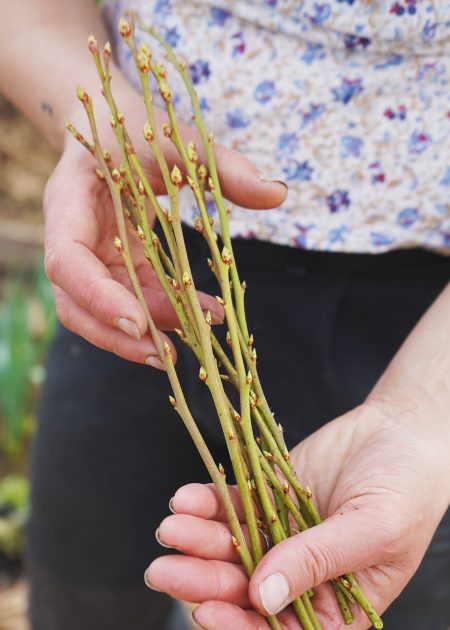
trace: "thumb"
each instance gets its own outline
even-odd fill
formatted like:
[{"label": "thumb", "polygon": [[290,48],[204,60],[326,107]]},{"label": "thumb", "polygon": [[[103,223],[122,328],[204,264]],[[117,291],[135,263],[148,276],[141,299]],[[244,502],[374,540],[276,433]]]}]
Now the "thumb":
[{"label": "thumb", "polygon": [[270,173],[260,173],[253,163],[241,153],[218,144],[214,150],[222,191],[225,197],[238,206],[254,209],[268,209],[277,207],[286,200],[289,188],[285,182],[271,178]]},{"label": "thumb", "polygon": [[336,514],[318,525],[294,536],[273,547],[264,557],[256,569],[250,581],[249,594],[253,606],[264,615],[274,615],[284,608],[294,599],[314,587],[332,578],[370,566],[378,561],[384,546],[381,539],[378,543],[375,528],[371,529],[367,518],[361,510]]}]

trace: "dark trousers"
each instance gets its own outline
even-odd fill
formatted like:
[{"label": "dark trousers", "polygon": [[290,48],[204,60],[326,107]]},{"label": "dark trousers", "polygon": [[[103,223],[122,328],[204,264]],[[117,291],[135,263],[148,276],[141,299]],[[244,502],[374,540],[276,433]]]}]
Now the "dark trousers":
[{"label": "dark trousers", "polygon": [[[47,377],[42,398],[32,468],[32,512],[28,532],[28,561],[30,581],[30,614],[33,630],[164,630],[170,627],[171,600],[144,587],[142,574],[151,560],[162,552],[153,535],[161,519],[168,513],[168,501],[179,486],[190,481],[207,481],[207,476],[183,426],[168,403],[169,386],[164,373],[125,361],[99,350],[60,326],[50,350]],[[242,279],[247,280],[246,304],[251,331],[254,335],[263,385],[290,447],[328,421],[362,402],[410,330],[450,279],[450,260],[418,250],[374,256],[316,253],[256,242],[236,241],[236,256]],[[445,630],[450,624],[450,523],[446,516],[416,576],[384,616],[387,630]],[[197,377],[198,367],[189,349],[179,345],[178,367],[193,414],[197,418],[217,461],[227,462],[226,451],[207,390]],[[189,230],[187,238],[197,286],[215,295],[218,291],[206,264],[206,245]]]}]

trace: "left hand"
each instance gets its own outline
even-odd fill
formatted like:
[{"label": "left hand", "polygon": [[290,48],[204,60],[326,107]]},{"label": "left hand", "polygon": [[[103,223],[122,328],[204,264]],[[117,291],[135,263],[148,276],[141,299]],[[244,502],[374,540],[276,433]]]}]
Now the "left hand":
[{"label": "left hand", "polygon": [[[214,489],[211,485],[190,484],[177,491],[171,503],[174,514],[163,521],[158,531],[158,540],[164,545],[186,554],[157,558],[145,572],[148,585],[183,600],[200,603],[194,614],[196,623],[208,630],[235,628],[249,630],[267,628],[264,616],[283,609],[297,596],[314,586],[316,595],[312,601],[324,630],[344,629],[345,625],[330,586],[323,582],[345,573],[356,572],[358,581],[380,615],[400,593],[415,572],[449,503],[448,434],[442,419],[430,413],[426,423],[409,410],[391,407],[385,402],[371,400],[320,429],[292,450],[291,457],[302,484],[310,486],[324,522],[273,547],[258,565],[249,583],[233,547],[225,517]],[[353,607],[354,630],[369,628],[371,624],[359,607]],[[279,616],[284,628],[291,630],[301,627],[289,610]],[[237,489],[231,488],[239,516],[243,517]],[[272,590],[267,590],[264,580],[273,575]]]}]

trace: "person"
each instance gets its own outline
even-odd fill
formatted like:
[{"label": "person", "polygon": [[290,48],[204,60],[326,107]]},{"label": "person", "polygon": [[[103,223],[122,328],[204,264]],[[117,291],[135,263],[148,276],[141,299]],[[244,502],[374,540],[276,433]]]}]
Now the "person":
[{"label": "person", "polygon": [[[45,191],[46,271],[54,287],[56,310],[61,322],[50,351],[32,463],[32,509],[27,541],[32,630],[134,630],[170,628],[173,603],[158,590],[197,604],[195,622],[207,630],[266,627],[264,616],[278,611],[306,589],[317,586],[314,602],[324,629],[344,627],[324,581],[353,570],[389,629],[446,630],[450,621],[449,495],[450,311],[449,115],[448,108],[449,62],[445,47],[450,22],[446,2],[303,2],[267,0],[197,2],[104,0],[101,14],[92,0],[73,3],[50,0],[25,0],[14,4],[1,0],[4,34],[0,41],[1,91],[35,123],[62,153]],[[215,149],[224,194],[235,204],[231,218],[238,267],[249,284],[245,302],[257,346],[263,385],[281,423],[300,478],[312,487],[325,523],[270,549],[248,584],[234,554],[217,498],[185,433],[167,404],[168,385],[138,302],[132,294],[113,244],[115,233],[111,204],[89,157],[62,128],[65,116],[87,135],[85,116],[73,94],[77,82],[93,96],[101,136],[117,160],[107,114],[85,41],[92,31],[103,45],[109,25],[114,43],[113,88],[157,193],[165,190],[141,138],[145,116],[127,55],[114,34],[119,14],[124,7],[136,9],[187,57],[207,123],[221,142]],[[205,389],[194,377],[198,368],[186,349],[177,346],[178,366],[193,411],[217,460],[225,462],[225,451]],[[220,323],[224,314],[212,296],[215,284],[205,264],[206,244],[193,232],[189,198],[183,207],[188,247],[203,307]],[[176,321],[149,269],[141,274],[150,308],[161,332],[173,329]],[[177,91],[176,110],[186,137],[192,137],[186,97]],[[182,553],[154,559],[161,551],[151,532],[167,512],[168,497],[173,511],[157,529],[157,541]],[[370,624],[357,612],[353,628],[367,628]],[[170,142],[163,142],[167,159],[175,159]],[[297,627],[285,612],[281,617],[286,628]]]}]

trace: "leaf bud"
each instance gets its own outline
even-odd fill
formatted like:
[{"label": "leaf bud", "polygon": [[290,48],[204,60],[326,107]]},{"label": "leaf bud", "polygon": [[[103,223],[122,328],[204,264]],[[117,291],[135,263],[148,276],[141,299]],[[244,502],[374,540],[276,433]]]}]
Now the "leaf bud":
[{"label": "leaf bud", "polygon": [[169,400],[173,408],[176,408],[177,404],[176,400],[173,396],[169,395]]},{"label": "leaf bud", "polygon": [[99,180],[104,180],[105,178],[105,176],[103,172],[100,168],[96,168],[95,171],[97,176]]},{"label": "leaf bud", "polygon": [[288,494],[289,492],[289,486],[286,480],[285,480],[283,484],[283,492],[284,494]]},{"label": "leaf bud", "polygon": [[160,241],[158,236],[154,233],[152,233],[152,243],[153,247],[158,248],[160,244]]},{"label": "leaf bud", "polygon": [[223,307],[225,303],[222,297],[218,296],[215,296],[215,298],[219,304],[221,304]]},{"label": "leaf bud", "polygon": [[252,376],[250,371],[248,371],[246,378],[246,383],[247,385],[251,385],[252,381]]},{"label": "leaf bud", "polygon": [[144,137],[148,142],[150,142],[153,140],[154,136],[150,123],[147,121],[144,126],[144,131],[143,129]]},{"label": "leaf bud", "polygon": [[119,237],[117,236],[116,235],[114,243],[116,248],[118,252],[122,253],[124,250],[123,244]]},{"label": "leaf bud", "polygon": [[118,111],[117,114],[117,121],[121,124],[123,124],[125,120],[125,116],[124,116],[123,112]]},{"label": "leaf bud", "polygon": [[164,342],[164,351],[165,355],[169,357],[172,354],[171,351],[169,344],[166,342]]},{"label": "leaf bud", "polygon": [[194,193],[198,190],[197,184],[195,182],[188,174],[186,177],[189,186]]},{"label": "leaf bud", "polygon": [[177,187],[181,185],[182,181],[182,176],[180,170],[177,165],[174,165],[174,166],[171,173],[171,180],[173,184]]},{"label": "leaf bud", "polygon": [[197,214],[194,218],[194,224],[195,230],[201,234],[203,234],[204,230],[204,228],[202,220]]},{"label": "leaf bud", "polygon": [[145,194],[145,189],[142,180],[139,180],[138,184],[138,188],[140,195],[144,196]]},{"label": "leaf bud", "polygon": [[225,470],[222,464],[220,462],[218,465],[218,469],[221,475],[225,475]]},{"label": "leaf bud", "polygon": [[111,56],[112,52],[111,45],[109,41],[104,45],[103,52],[104,56],[108,58]]},{"label": "leaf bud", "polygon": [[184,286],[188,287],[192,285],[192,280],[188,272],[184,272],[182,275],[182,279]]},{"label": "leaf bud", "polygon": [[207,323],[210,327],[212,324],[212,319],[210,310],[207,310],[205,317],[206,324]]},{"label": "leaf bud", "polygon": [[194,143],[192,140],[187,143],[186,148],[186,152],[189,159],[192,163],[196,163],[198,160],[198,154]]},{"label": "leaf bud", "polygon": [[231,538],[232,544],[236,549],[240,546],[238,541],[235,536],[232,536]]},{"label": "leaf bud", "polygon": [[165,66],[161,62],[157,61],[155,64],[156,73],[157,73],[159,77],[163,79],[167,77],[167,70]]},{"label": "leaf bud", "polygon": [[230,217],[232,210],[232,206],[230,205],[226,207],[226,213],[227,217]]},{"label": "leaf bud", "polygon": [[222,250],[221,257],[223,262],[227,265],[231,265],[232,261],[231,253],[230,252],[226,246],[224,246]]},{"label": "leaf bud", "polygon": [[104,150],[103,155],[104,159],[107,164],[111,163],[112,159],[111,153],[107,150]]},{"label": "leaf bud", "polygon": [[209,258],[207,258],[207,263],[210,270],[212,270],[214,266],[214,265],[213,261]]},{"label": "leaf bud", "polygon": [[255,365],[257,361],[257,354],[255,348],[253,348],[251,355],[251,360]]},{"label": "leaf bud", "polygon": [[82,105],[87,105],[89,102],[90,98],[86,91],[82,88],[83,87],[78,86],[76,91],[78,99],[84,104]]},{"label": "leaf bud", "polygon": [[307,487],[306,485],[304,492],[305,496],[307,499],[311,499],[312,495],[312,492],[308,485]]},{"label": "leaf bud", "polygon": [[172,217],[171,213],[167,208],[163,208],[163,213],[166,218],[167,221],[170,225],[172,222]]},{"label": "leaf bud", "polygon": [[171,92],[169,87],[167,83],[163,80],[161,80],[159,86],[159,90],[162,97],[165,102],[168,103],[171,101]]},{"label": "leaf bud", "polygon": [[234,432],[232,431],[230,431],[228,435],[228,439],[231,441],[235,440],[236,438],[236,436]]},{"label": "leaf bud", "polygon": [[123,18],[120,18],[118,28],[120,34],[124,39],[128,39],[131,35],[132,29],[131,31],[131,26],[129,22]]},{"label": "leaf bud", "polygon": [[199,372],[199,379],[203,381],[204,382],[206,382],[207,378],[207,373],[204,367],[202,366],[201,365]]},{"label": "leaf bud", "polygon": [[163,127],[163,133],[166,138],[171,138],[172,136],[172,129],[168,123],[164,123],[162,129]]},{"label": "leaf bud", "polygon": [[149,57],[142,52],[138,52],[136,56],[136,63],[140,72],[144,74],[148,73],[150,69],[150,61]]},{"label": "leaf bud", "polygon": [[244,280],[241,284],[242,292],[243,290],[244,294],[247,288],[247,284]]},{"label": "leaf bud", "polygon": [[253,334],[251,334],[248,339],[247,341],[247,345],[250,349],[253,346],[254,340]]},{"label": "leaf bud", "polygon": [[137,230],[138,236],[141,241],[145,241],[146,239],[145,233],[140,225],[137,225]]},{"label": "leaf bud", "polygon": [[201,164],[198,168],[197,170],[199,179],[202,181],[204,181],[207,177],[207,170],[205,165],[203,164]]},{"label": "leaf bud", "polygon": [[234,419],[237,424],[241,424],[242,423],[242,419],[240,415],[240,414],[235,411],[234,410],[233,416],[234,414]]},{"label": "leaf bud", "polygon": [[209,144],[213,144],[214,142],[214,135],[212,131],[209,134],[208,138],[208,142]]},{"label": "leaf bud", "polygon": [[115,117],[111,114],[110,119],[110,124],[112,129],[116,129],[117,125]]},{"label": "leaf bud", "polygon": [[232,345],[232,341],[230,331],[227,331],[226,336],[226,341],[227,345],[231,347]]},{"label": "leaf bud", "polygon": [[120,178],[121,178],[119,170],[116,168],[114,168],[111,173],[111,176],[113,180],[116,184],[120,182]]},{"label": "leaf bud", "polygon": [[208,180],[208,186],[210,191],[213,192],[215,189],[214,183],[211,177],[209,177]]},{"label": "leaf bud", "polygon": [[275,513],[273,512],[271,517],[271,521],[273,524],[277,522],[278,519]]},{"label": "leaf bud", "polygon": [[91,53],[94,54],[98,53],[98,43],[96,39],[93,35],[90,35],[88,38],[88,46]]},{"label": "leaf bud", "polygon": [[183,330],[176,328],[174,330],[182,341],[185,342],[186,342],[187,338],[186,335]]}]

